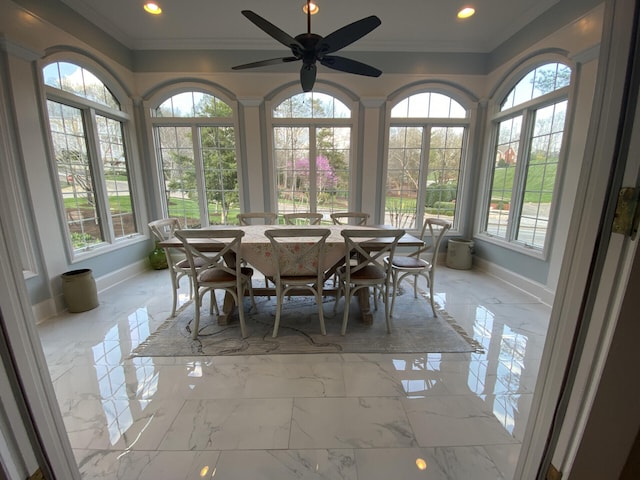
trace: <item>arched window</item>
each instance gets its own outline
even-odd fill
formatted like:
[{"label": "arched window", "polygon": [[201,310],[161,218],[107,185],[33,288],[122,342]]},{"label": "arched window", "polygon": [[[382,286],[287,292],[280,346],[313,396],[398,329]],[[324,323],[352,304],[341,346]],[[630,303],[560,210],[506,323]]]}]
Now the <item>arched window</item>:
[{"label": "arched window", "polygon": [[569,67],[561,63],[548,63],[537,67],[525,74],[500,101],[492,120],[492,126],[495,138],[490,161],[492,165],[484,213],[483,233],[492,238],[539,251],[543,251],[550,230],[549,219],[557,188],[557,174],[563,142],[571,72]]},{"label": "arched window", "polygon": [[104,82],[88,69],[73,63],[60,61],[46,65],[43,69],[50,132],[57,176],[57,183],[62,200],[70,244],[76,253],[110,244],[139,232],[132,195],[129,161],[125,133],[129,118],[127,114],[121,110],[120,103]]},{"label": "arched window", "polygon": [[327,219],[329,214],[335,211],[347,210],[349,206],[349,177],[351,154],[352,121],[350,108],[338,99],[328,94],[316,92],[309,92],[293,95],[280,103],[272,110],[274,159],[276,174],[277,208],[279,213],[307,212],[306,211],[323,213]]},{"label": "arched window", "polygon": [[444,93],[427,91],[413,94],[397,102],[391,110],[388,150],[387,179],[385,201],[385,223],[403,228],[420,230],[425,216],[451,219],[457,229],[458,192],[461,187],[461,176],[464,163],[469,124],[469,111],[457,101]]},{"label": "arched window", "polygon": [[210,225],[236,223],[236,215],[239,211],[238,169],[233,111],[229,104],[211,94],[193,90],[176,94],[165,100],[151,112],[154,129],[156,154],[163,175],[162,184],[164,189],[165,211],[168,216],[180,218],[183,227],[202,227]]}]

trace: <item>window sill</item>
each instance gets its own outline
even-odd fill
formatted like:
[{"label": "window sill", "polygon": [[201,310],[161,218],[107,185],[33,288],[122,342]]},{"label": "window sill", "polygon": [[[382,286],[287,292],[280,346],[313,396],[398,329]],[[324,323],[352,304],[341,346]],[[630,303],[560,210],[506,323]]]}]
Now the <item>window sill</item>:
[{"label": "window sill", "polygon": [[530,257],[545,261],[547,260],[547,255],[545,250],[538,250],[531,247],[527,247],[521,244],[513,242],[509,242],[500,238],[483,233],[478,233],[476,236],[477,239],[493,245],[507,249]]},{"label": "window sill", "polygon": [[150,238],[141,234],[137,234],[132,236],[118,240],[111,244],[100,244],[93,248],[86,250],[72,252],[72,257],[71,264],[75,263],[96,257],[134,245],[141,242],[147,242]]}]

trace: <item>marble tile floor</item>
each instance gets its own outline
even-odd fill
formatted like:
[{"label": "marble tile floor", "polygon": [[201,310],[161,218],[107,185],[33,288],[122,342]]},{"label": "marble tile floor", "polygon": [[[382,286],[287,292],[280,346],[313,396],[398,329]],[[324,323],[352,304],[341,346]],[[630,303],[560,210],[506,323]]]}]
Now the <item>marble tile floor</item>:
[{"label": "marble tile floor", "polygon": [[[167,271],[150,271],[100,293],[100,306],[88,312],[61,315],[39,325],[39,332],[63,418],[83,479],[163,480],[220,479],[266,480],[311,479],[351,480],[426,479],[485,480],[512,479],[527,421],[551,309],[525,293],[476,270],[456,271],[443,266],[437,273],[437,300],[472,337],[484,345],[485,354],[360,355],[354,354],[284,355],[232,357],[128,358],[129,353],[170,315],[171,291]],[[188,286],[184,280],[179,302],[188,302]],[[404,295],[407,301],[425,301]]]}]

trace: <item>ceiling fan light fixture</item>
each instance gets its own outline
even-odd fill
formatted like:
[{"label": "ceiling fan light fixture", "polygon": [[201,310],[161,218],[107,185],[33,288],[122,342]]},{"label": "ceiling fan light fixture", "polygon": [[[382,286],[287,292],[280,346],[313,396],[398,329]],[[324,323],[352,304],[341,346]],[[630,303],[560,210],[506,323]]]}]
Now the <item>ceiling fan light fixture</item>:
[{"label": "ceiling fan light fixture", "polygon": [[308,13],[308,9],[311,15],[315,15],[319,12],[319,8],[318,5],[313,2],[308,2],[310,3],[305,3],[302,8],[303,12],[306,14]]},{"label": "ceiling fan light fixture", "polygon": [[157,3],[151,2],[146,2],[143,7],[145,11],[149,13],[154,15],[158,15],[162,13],[162,9],[161,8]]},{"label": "ceiling fan light fixture", "polygon": [[470,17],[474,15],[475,14],[475,10],[473,7],[467,6],[458,11],[457,16],[460,19],[465,19]]}]

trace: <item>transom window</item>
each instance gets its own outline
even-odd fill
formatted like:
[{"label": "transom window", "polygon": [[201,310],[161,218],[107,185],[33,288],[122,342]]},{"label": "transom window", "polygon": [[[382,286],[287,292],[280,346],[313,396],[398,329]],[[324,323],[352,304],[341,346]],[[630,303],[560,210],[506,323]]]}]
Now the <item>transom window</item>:
[{"label": "transom window", "polygon": [[273,140],[276,176],[276,187],[279,213],[310,212],[321,212],[328,221],[330,212],[348,210],[350,185],[349,178],[351,151],[351,111],[344,103],[330,95],[316,92],[308,92],[294,95],[284,100],[273,109]]},{"label": "transom window", "polygon": [[420,230],[425,216],[450,219],[457,229],[458,193],[464,160],[469,118],[469,113],[460,103],[445,94],[434,92],[421,92],[409,96],[399,101],[391,110],[389,138],[387,177],[385,203],[385,223],[402,228]]},{"label": "transom window", "polygon": [[64,211],[66,228],[73,251],[77,253],[111,243],[138,233],[138,229],[131,192],[131,180],[124,132],[129,117],[120,110],[120,103],[106,85],[93,73],[84,67],[68,62],[56,62],[43,67],[50,132],[57,176],[56,180]]},{"label": "transom window", "polygon": [[211,94],[197,91],[188,91],[171,96],[152,111],[157,156],[163,176],[162,183],[164,191],[164,208],[167,216],[180,218],[183,227],[199,227],[218,224],[235,224],[239,206],[238,170],[233,112],[229,104]]},{"label": "transom window", "polygon": [[563,140],[568,102],[567,98],[572,69],[562,63],[549,63],[531,70],[521,78],[500,103],[499,112],[492,118],[495,134],[489,192],[485,208],[483,232],[488,236],[542,252],[550,231],[549,219],[557,189],[556,180]]}]

